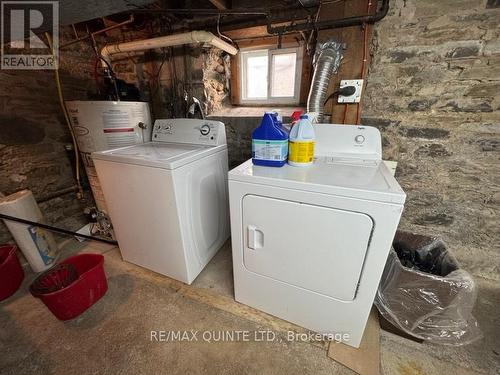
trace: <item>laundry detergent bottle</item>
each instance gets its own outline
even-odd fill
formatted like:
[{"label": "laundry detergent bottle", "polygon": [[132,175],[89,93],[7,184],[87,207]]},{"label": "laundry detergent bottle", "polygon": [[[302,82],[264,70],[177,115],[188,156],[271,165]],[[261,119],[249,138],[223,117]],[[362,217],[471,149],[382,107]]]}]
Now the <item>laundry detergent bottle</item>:
[{"label": "laundry detergent bottle", "polygon": [[281,129],[277,127],[273,114],[266,112],[263,117],[260,126],[253,131],[252,136],[252,161],[254,165],[277,167],[281,167],[286,163],[288,151],[288,135]]},{"label": "laundry detergent bottle", "polygon": [[315,132],[312,124],[309,120],[307,115],[301,115],[299,122],[292,127],[289,137],[289,145],[288,164],[295,166],[309,166],[313,164],[315,139]]}]

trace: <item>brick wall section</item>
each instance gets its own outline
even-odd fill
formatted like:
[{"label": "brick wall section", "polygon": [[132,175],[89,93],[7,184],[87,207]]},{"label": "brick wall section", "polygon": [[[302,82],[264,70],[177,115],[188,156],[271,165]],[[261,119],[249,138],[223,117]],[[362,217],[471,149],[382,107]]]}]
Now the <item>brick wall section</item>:
[{"label": "brick wall section", "polygon": [[470,0],[392,0],[390,14],[376,25],[371,51],[373,55],[363,100],[363,124],[379,126],[384,138],[384,158],[399,161],[397,177],[408,196],[401,227],[420,233],[436,235],[443,238],[465,268],[477,276],[498,280],[500,276],[500,152],[500,49],[499,36],[500,9],[485,9],[486,1]]},{"label": "brick wall section", "polygon": [[[0,192],[7,195],[22,189],[30,189],[38,200],[75,184],[70,158],[64,146],[71,143],[71,138],[59,105],[53,71],[13,71],[0,70],[0,84],[2,88],[0,95]],[[61,51],[61,63],[60,74],[66,100],[83,100],[87,98],[87,91],[93,89],[93,52],[84,42]],[[84,222],[83,207],[91,202],[91,197],[85,202],[76,201],[74,192],[43,202],[40,206],[48,222],[71,229],[78,229]],[[0,243],[10,240],[10,234],[2,223],[0,227]],[[63,30],[63,40],[69,37]]]}]

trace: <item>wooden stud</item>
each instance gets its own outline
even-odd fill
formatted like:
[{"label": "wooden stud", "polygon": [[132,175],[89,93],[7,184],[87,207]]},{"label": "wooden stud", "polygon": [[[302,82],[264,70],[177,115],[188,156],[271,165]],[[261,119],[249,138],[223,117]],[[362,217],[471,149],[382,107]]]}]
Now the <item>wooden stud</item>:
[{"label": "wooden stud", "polygon": [[224,10],[229,9],[228,2],[225,0],[209,0],[211,4],[215,6],[216,8],[220,10]]},{"label": "wooden stud", "polygon": [[[346,48],[343,52],[343,59],[337,75],[332,75],[327,94],[328,96],[338,88],[341,79],[360,79],[363,56],[363,26],[353,26],[347,28],[327,30],[320,31],[318,40],[323,42],[331,38],[346,44]],[[343,2],[328,4],[323,6],[320,13],[320,20],[334,19],[362,15],[366,14],[368,0],[353,0]],[[325,105],[325,113],[331,113],[331,123],[343,123],[345,113],[345,124],[354,124],[356,120],[357,104],[345,104],[337,103],[337,97],[335,96]],[[371,0],[372,2],[370,13],[376,12],[377,1]],[[372,26],[368,25],[368,44],[371,39]],[[367,56],[366,66],[368,67],[369,63],[369,52]]]}]

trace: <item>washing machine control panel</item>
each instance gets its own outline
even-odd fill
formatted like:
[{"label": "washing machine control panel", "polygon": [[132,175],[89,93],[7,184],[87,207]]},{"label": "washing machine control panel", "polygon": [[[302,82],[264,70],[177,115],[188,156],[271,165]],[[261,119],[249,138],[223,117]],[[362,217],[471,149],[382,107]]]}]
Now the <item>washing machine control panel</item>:
[{"label": "washing machine control panel", "polygon": [[209,120],[187,119],[160,119],[155,121],[152,137],[153,141],[208,145],[215,146],[226,143],[225,128],[223,122]]}]

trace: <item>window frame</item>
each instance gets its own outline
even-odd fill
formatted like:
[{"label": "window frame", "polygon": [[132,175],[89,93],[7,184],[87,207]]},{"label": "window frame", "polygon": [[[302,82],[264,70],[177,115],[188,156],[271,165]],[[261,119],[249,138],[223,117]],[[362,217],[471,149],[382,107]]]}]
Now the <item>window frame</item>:
[{"label": "window frame", "polygon": [[[303,47],[301,43],[297,46],[284,46],[283,48],[263,47],[244,48],[240,49],[240,57],[239,61],[240,65],[240,72],[239,76],[240,84],[240,104],[245,105],[299,105],[300,103],[303,56]],[[273,70],[272,72],[273,56],[281,54],[287,54],[289,53],[296,53],[297,55],[295,70],[294,95],[293,97],[271,97],[272,88]],[[246,81],[247,68],[246,59],[254,53],[254,55],[262,51],[267,51],[268,61],[267,98],[250,99],[246,97],[246,91],[247,79]]]}]

